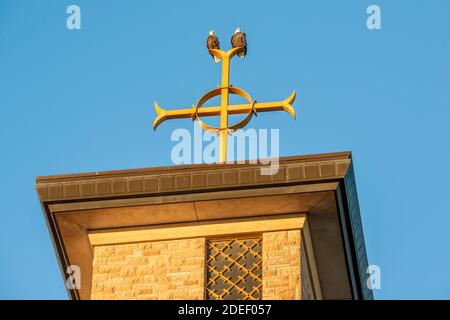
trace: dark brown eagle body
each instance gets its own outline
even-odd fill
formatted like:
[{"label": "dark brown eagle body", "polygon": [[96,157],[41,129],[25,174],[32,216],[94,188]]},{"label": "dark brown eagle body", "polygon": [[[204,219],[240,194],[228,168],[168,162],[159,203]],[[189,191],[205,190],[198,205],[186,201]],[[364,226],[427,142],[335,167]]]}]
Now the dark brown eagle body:
[{"label": "dark brown eagle body", "polygon": [[[208,49],[220,49],[220,45],[219,40],[217,36],[213,34],[210,34],[207,38],[206,44]],[[211,55],[217,64],[220,60],[212,54]]]},{"label": "dark brown eagle body", "polygon": [[247,52],[247,45],[246,34],[243,32],[238,31],[232,36],[231,41],[231,43],[233,47],[233,48],[238,47],[244,47],[243,51],[237,54],[243,59]]}]

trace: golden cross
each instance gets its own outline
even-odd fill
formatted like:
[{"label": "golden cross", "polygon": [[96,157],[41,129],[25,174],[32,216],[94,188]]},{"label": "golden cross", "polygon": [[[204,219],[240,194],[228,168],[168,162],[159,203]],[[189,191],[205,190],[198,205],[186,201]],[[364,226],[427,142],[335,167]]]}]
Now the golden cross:
[{"label": "golden cross", "polygon": [[[162,109],[156,102],[154,104],[157,115],[153,123],[154,130],[164,121],[170,119],[191,118],[193,121],[197,119],[199,124],[203,129],[218,132],[220,145],[219,154],[219,163],[225,163],[227,155],[227,133],[242,128],[248,123],[253,115],[259,112],[278,111],[285,111],[295,118],[295,111],[292,105],[296,95],[295,90],[286,100],[275,102],[265,102],[259,103],[251,99],[250,95],[242,89],[233,86],[229,84],[229,78],[230,60],[245,48],[242,47],[233,48],[226,52],[216,49],[210,49],[209,52],[222,60],[222,77],[221,86],[208,92],[201,97],[197,103],[190,108],[183,109],[169,110]],[[220,126],[216,128],[206,124],[199,118],[206,116],[220,116]],[[229,105],[229,94],[233,94],[238,95],[246,99],[249,103],[243,104]],[[228,124],[228,114],[246,114],[245,118],[239,122],[233,125]],[[220,106],[202,107],[205,102],[218,95],[222,96]]]}]

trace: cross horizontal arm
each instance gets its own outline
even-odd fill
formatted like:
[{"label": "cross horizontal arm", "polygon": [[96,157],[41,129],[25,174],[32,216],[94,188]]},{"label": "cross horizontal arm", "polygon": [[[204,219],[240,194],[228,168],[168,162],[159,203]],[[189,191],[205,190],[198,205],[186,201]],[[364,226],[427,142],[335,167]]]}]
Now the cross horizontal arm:
[{"label": "cross horizontal arm", "polygon": [[[153,128],[156,129],[163,121],[171,119],[192,118],[194,121],[195,109],[195,105],[190,108],[182,109],[168,110],[162,109],[155,101],[155,108],[157,115],[153,123]],[[291,116],[295,118],[295,111],[291,104],[295,101],[296,93],[295,91],[288,98],[282,101],[255,103],[253,106],[255,112],[284,111],[288,112]],[[228,114],[244,114],[249,112],[252,107],[252,104],[249,103],[245,104],[228,105]],[[209,107],[202,107],[198,108],[197,112],[200,117],[215,116],[220,115],[220,106],[213,106]]]}]

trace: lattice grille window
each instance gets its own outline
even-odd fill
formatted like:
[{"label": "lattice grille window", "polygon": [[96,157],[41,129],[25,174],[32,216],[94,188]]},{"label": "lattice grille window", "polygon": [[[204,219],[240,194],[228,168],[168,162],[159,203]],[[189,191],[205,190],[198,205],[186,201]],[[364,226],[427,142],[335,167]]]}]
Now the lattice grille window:
[{"label": "lattice grille window", "polygon": [[238,238],[207,241],[207,269],[206,298],[210,300],[257,300],[261,299],[262,293],[262,237],[259,236],[251,238]]}]

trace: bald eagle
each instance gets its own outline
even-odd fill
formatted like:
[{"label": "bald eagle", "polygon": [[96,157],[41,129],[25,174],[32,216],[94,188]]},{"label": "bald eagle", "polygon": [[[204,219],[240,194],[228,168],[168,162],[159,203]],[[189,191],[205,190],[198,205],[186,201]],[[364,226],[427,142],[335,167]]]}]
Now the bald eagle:
[{"label": "bald eagle", "polygon": [[240,31],[240,27],[235,30],[235,32],[231,39],[231,43],[233,47],[233,48],[238,47],[244,47],[244,50],[237,55],[239,55],[241,59],[243,59],[247,52],[247,47],[246,34]]},{"label": "bald eagle", "polygon": [[[209,32],[209,36],[207,38],[206,44],[208,49],[220,49],[220,45],[218,37],[215,35],[214,30],[212,30]],[[220,59],[215,56],[212,53],[211,55],[216,63],[220,63]]]}]

